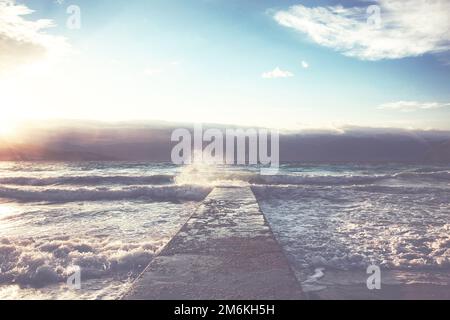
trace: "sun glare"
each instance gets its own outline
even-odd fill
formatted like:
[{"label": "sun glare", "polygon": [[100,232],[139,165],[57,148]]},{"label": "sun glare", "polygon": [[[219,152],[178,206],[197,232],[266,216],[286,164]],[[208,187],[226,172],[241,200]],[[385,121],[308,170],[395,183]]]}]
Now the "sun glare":
[{"label": "sun glare", "polygon": [[15,122],[7,119],[0,119],[0,136],[5,137],[12,136],[15,132],[16,126]]}]

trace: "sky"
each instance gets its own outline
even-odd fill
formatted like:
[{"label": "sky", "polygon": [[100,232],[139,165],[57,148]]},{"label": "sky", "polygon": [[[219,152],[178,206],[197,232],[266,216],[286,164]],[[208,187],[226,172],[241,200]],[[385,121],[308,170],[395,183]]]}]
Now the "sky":
[{"label": "sky", "polygon": [[17,124],[25,120],[41,121],[59,119],[114,121],[159,120],[174,122],[197,122],[270,127],[288,129],[335,128],[350,126],[450,130],[450,1],[446,0],[312,1],[250,0],[133,0],[40,0],[26,1],[0,0],[0,134],[12,133]]}]

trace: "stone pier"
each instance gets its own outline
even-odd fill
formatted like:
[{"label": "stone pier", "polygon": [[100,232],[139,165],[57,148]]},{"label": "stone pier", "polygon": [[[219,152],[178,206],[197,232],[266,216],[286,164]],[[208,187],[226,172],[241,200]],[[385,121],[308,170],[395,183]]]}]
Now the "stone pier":
[{"label": "stone pier", "polygon": [[160,253],[153,260],[133,285],[123,299],[152,300],[166,299],[171,300],[231,300],[300,299],[304,297],[298,282],[258,205],[250,187],[219,187],[214,189],[188,221]]}]

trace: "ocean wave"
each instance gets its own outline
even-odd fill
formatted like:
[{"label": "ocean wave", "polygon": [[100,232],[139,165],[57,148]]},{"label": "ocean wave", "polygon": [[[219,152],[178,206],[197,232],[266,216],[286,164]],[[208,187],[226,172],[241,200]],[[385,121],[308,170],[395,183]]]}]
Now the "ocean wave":
[{"label": "ocean wave", "polygon": [[368,176],[370,175],[345,175],[339,176],[335,175],[313,176],[304,175],[300,176],[294,175],[255,176],[249,179],[249,182],[255,184],[270,184],[277,185],[275,184],[310,185],[363,185],[376,183],[385,180],[394,179],[411,180],[416,179],[438,181],[450,181],[450,172],[446,171],[440,171],[438,172],[404,172],[392,174],[376,175]]},{"label": "ocean wave", "polygon": [[385,177],[377,176],[305,176],[283,175],[276,175],[272,176],[259,176],[255,177],[248,182],[256,184],[284,185],[282,184],[301,185],[337,185],[360,184],[364,184],[373,183],[380,180],[385,179]]},{"label": "ocean wave", "polygon": [[81,271],[81,278],[85,280],[111,276],[126,277],[135,276],[145,268],[151,260],[156,252],[163,244],[159,243],[139,243],[109,242],[107,238],[102,240],[94,239],[55,239],[48,241],[33,239],[0,239],[0,284],[11,284],[30,285],[36,287],[43,287],[53,283],[64,282],[73,274],[78,266]]},{"label": "ocean wave", "polygon": [[354,186],[350,189],[354,191],[359,191],[371,193],[391,194],[406,195],[419,195],[423,194],[432,195],[438,200],[441,202],[450,201],[450,194],[447,188],[441,188],[422,186],[395,186],[373,185],[369,185],[365,186]]},{"label": "ocean wave", "polygon": [[443,181],[450,181],[450,171],[437,171],[433,172],[425,171],[421,172],[417,171],[411,172],[402,172],[395,175],[393,176],[397,178],[412,179],[425,179]]},{"label": "ocean wave", "polygon": [[99,188],[93,189],[84,188],[76,189],[59,189],[55,188],[34,190],[30,189],[25,189],[0,187],[0,198],[14,200],[21,202],[49,202],[60,203],[84,201],[98,201],[131,200],[141,199],[151,201],[165,201],[169,202],[192,201],[202,201],[211,191],[212,187],[192,186],[177,186],[133,187],[122,188],[118,189]]},{"label": "ocean wave", "polygon": [[219,183],[225,184],[242,182],[257,185],[324,185],[359,185],[372,184],[386,180],[395,179],[404,181],[425,180],[432,182],[450,182],[450,171],[436,171],[432,172],[428,171],[421,172],[413,171],[408,171],[390,174],[370,175],[302,175],[282,174],[270,176],[264,176],[256,173],[242,172],[227,172],[203,172],[175,175],[163,174],[159,175],[139,176],[116,175],[106,176],[70,176],[48,177],[6,177],[0,178],[0,185],[33,186],[54,186],[63,185],[88,186],[111,185],[121,185],[125,186],[132,185],[161,185],[174,184],[212,185]]},{"label": "ocean wave", "polygon": [[104,184],[127,185],[152,185],[173,183],[174,179],[174,175],[162,175],[136,176],[113,175],[115,176],[71,176],[49,177],[43,177],[39,178],[33,177],[8,177],[0,178],[0,184],[7,185],[36,186],[69,185],[100,185]]}]

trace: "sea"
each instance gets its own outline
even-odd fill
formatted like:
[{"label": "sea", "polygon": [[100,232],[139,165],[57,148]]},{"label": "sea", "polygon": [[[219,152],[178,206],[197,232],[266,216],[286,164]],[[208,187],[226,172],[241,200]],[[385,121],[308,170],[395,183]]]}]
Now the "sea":
[{"label": "sea", "polygon": [[[217,166],[202,164],[179,166],[167,163],[81,162],[0,162],[0,299],[119,299],[149,263],[177,232],[216,186],[251,186],[260,207],[305,291],[326,290],[326,285],[314,285],[315,280],[329,273],[344,272],[348,274],[365,272],[370,265],[402,275],[404,283],[420,283],[450,286],[450,166],[436,165],[373,164],[323,164],[291,163],[282,164],[277,175],[261,176],[259,168],[250,166]],[[81,286],[73,286],[66,281],[78,271]],[[335,280],[337,286],[353,280],[348,277]]]}]

